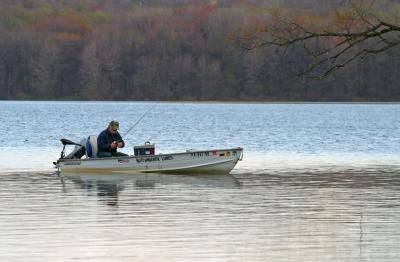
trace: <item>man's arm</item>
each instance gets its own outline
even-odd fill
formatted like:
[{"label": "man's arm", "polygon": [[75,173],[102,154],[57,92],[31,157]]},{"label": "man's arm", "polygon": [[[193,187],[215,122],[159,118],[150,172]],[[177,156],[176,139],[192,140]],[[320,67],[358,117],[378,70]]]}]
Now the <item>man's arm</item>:
[{"label": "man's arm", "polygon": [[123,146],[119,146],[117,147],[123,148],[125,145],[124,141],[119,133],[115,134],[117,135],[118,142],[123,144],[121,145]]},{"label": "man's arm", "polygon": [[97,139],[98,149],[100,149],[102,151],[108,151],[111,147],[110,142],[109,144],[105,133],[103,132],[101,133],[100,134]]}]

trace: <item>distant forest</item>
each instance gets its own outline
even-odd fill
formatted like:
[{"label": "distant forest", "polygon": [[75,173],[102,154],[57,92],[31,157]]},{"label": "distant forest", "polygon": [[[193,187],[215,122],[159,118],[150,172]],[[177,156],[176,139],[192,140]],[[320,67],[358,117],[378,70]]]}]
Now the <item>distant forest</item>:
[{"label": "distant forest", "polygon": [[[235,37],[244,25],[256,27],[267,22],[272,10],[279,5],[279,10],[298,12],[305,10],[313,10],[315,16],[323,16],[350,1],[342,0],[301,0],[263,1],[239,0],[233,1],[155,0],[1,0],[0,5],[0,99],[64,100],[153,100],[176,101],[180,100],[201,101],[400,101],[400,49],[396,47],[378,55],[356,61],[323,79],[310,79],[304,76],[292,78],[301,67],[306,67],[308,62],[302,49],[258,48],[248,52],[238,44]],[[400,10],[400,4],[387,0],[376,0],[383,10]]]}]

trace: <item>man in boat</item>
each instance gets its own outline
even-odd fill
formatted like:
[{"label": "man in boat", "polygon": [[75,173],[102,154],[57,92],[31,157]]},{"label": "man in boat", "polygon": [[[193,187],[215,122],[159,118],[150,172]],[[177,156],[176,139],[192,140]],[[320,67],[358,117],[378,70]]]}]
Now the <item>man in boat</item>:
[{"label": "man in boat", "polygon": [[129,155],[119,152],[117,152],[117,148],[122,148],[126,145],[125,144],[121,136],[118,132],[119,126],[119,122],[114,120],[109,123],[108,127],[104,130],[98,135],[97,140],[98,148],[97,157],[114,157],[127,156]]}]

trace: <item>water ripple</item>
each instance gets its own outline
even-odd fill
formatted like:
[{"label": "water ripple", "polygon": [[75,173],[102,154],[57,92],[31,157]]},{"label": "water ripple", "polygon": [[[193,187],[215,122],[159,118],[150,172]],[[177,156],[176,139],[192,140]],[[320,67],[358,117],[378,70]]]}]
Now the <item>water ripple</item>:
[{"label": "water ripple", "polygon": [[332,173],[311,172],[297,173],[242,173],[231,176],[208,176],[154,175],[134,176],[120,175],[115,177],[77,174],[65,177],[57,177],[51,174],[25,173],[1,175],[0,208],[1,239],[0,259],[10,261],[25,261],[28,256],[31,261],[58,260],[129,261],[133,260],[176,261],[263,261],[267,258],[276,261],[309,261],[396,261],[400,254],[398,229],[400,225],[400,173],[381,169],[361,170]]}]

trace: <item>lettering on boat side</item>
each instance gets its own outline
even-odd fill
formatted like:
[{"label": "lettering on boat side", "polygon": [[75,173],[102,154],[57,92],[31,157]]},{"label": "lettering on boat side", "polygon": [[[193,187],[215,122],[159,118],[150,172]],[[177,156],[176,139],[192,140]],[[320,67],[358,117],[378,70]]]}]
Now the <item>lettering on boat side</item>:
[{"label": "lettering on boat side", "polygon": [[129,159],[118,159],[118,163],[129,163]]},{"label": "lettering on boat side", "polygon": [[138,158],[137,157],[136,162],[140,163],[147,162],[164,161],[173,160],[173,156],[164,156],[158,157],[160,156],[156,156],[154,157]]},{"label": "lettering on boat side", "polygon": [[138,158],[135,160],[139,163],[145,162],[149,162],[160,161],[160,158],[158,157],[148,157],[146,158]]},{"label": "lettering on boat side", "polygon": [[162,156],[162,160],[165,161],[169,160],[173,160],[173,156]]},{"label": "lettering on boat side", "polygon": [[77,162],[66,162],[65,165],[81,165],[81,162],[79,161],[75,161]]},{"label": "lettering on boat side", "polygon": [[198,157],[209,156],[209,152],[194,152],[196,153],[191,153],[191,156],[194,157]]}]

